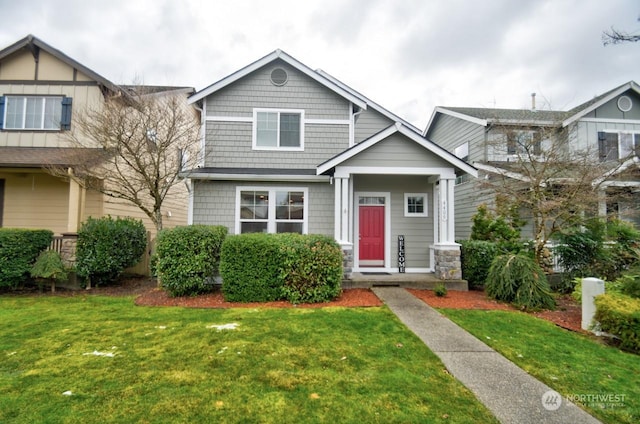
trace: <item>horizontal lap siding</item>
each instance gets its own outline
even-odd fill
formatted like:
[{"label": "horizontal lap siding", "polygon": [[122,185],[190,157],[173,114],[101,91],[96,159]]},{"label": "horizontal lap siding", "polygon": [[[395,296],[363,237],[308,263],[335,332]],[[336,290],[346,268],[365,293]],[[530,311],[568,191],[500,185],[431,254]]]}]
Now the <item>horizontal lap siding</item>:
[{"label": "horizontal lap siding", "polygon": [[469,162],[485,160],[485,131],[483,126],[457,118],[446,115],[439,114],[426,137],[445,149],[453,153],[455,148],[466,142],[469,142]]},{"label": "horizontal lap siding", "polygon": [[309,196],[308,202],[308,233],[333,235],[334,187],[325,183],[303,183],[299,182],[281,183],[248,182],[208,181],[194,181],[194,205],[193,220],[194,224],[221,225],[227,226],[231,235],[235,230],[236,187],[246,186],[283,187],[307,187]]},{"label": "horizontal lap siding", "polygon": [[451,164],[438,157],[413,141],[408,139],[402,135],[394,134],[388,138],[365,150],[355,157],[344,162],[343,166],[375,166],[398,167],[445,167],[450,168]]},{"label": "horizontal lap siding", "polygon": [[[391,267],[397,267],[397,243],[398,235],[405,235],[405,267],[410,268],[421,268],[430,267],[429,261],[430,253],[429,246],[434,243],[433,222],[433,195],[432,184],[428,183],[428,176],[386,176],[382,177],[363,175],[355,175],[354,180],[354,192],[390,192],[391,196],[390,202],[391,226],[390,242],[391,250]],[[404,217],[404,193],[427,193],[427,203],[428,217]]]}]

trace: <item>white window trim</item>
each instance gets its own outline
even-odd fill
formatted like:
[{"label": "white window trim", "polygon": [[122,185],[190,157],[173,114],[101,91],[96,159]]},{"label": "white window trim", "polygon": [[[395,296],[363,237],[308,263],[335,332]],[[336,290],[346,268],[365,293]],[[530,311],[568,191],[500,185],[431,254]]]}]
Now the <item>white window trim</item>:
[{"label": "white window trim", "polygon": [[[428,217],[428,193],[404,193],[404,217]],[[424,204],[424,212],[420,213],[415,213],[409,212],[408,207],[408,201],[409,197],[422,197]]]},{"label": "white window trim", "polygon": [[633,139],[632,141],[635,142],[635,136],[640,134],[640,131],[627,130],[611,129],[605,129],[601,131],[605,133],[610,133],[617,134],[618,152],[618,159],[624,159],[629,156],[622,156],[622,146],[621,135],[626,134],[631,135]]},{"label": "white window trim", "polygon": [[[304,139],[305,117],[303,109],[283,109],[261,108],[253,108],[252,139],[252,150],[269,151],[304,151]],[[257,114],[261,112],[278,113],[294,113],[300,115],[300,147],[282,147],[278,146],[274,147],[258,146],[257,143]],[[279,127],[278,130],[278,144],[280,143],[279,136]],[[278,123],[279,125],[279,118]]]},{"label": "white window trim", "polygon": [[[240,217],[241,203],[241,191],[267,191],[269,194],[269,198],[267,228],[267,233],[276,233],[277,228],[276,211],[276,207],[275,200],[277,191],[286,191],[290,192],[294,191],[303,192],[304,199],[303,206],[302,234],[308,234],[308,222],[309,218],[308,213],[309,204],[308,187],[273,186],[236,186],[235,228],[235,234],[241,234],[241,221]],[[301,222],[298,220],[289,220],[292,222]]]},{"label": "white window trim", "polygon": [[[64,95],[21,95],[7,94],[5,97],[5,103],[2,129],[22,131],[57,131],[61,130],[59,121],[58,126],[54,128],[45,128],[44,126],[45,114],[47,99],[55,99],[62,102]],[[26,112],[27,104],[26,99],[29,98],[43,99],[40,120],[41,127],[37,128],[25,128],[26,120]],[[22,120],[21,127],[7,127],[8,100],[11,98],[18,99],[24,99],[23,103]]]}]

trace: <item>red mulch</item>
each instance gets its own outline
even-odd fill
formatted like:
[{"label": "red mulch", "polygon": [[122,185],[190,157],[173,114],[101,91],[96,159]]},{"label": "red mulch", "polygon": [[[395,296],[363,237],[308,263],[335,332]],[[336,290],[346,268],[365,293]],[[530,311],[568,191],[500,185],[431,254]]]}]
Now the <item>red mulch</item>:
[{"label": "red mulch", "polygon": [[[263,307],[291,307],[314,308],[332,306],[355,307],[368,307],[379,306],[383,304],[375,294],[369,289],[345,289],[339,298],[331,302],[315,304],[302,304],[295,306],[286,301],[259,303],[247,303],[225,302],[220,292],[191,297],[170,297],[164,290],[157,288],[156,282],[150,279],[142,278],[133,278],[121,281],[117,284],[104,287],[93,288],[89,291],[82,291],[57,290],[55,296],[71,296],[82,295],[88,293],[116,296],[137,295],[135,304],[145,306],[176,306],[200,308]],[[482,291],[472,290],[464,292],[450,290],[445,297],[436,297],[433,291],[409,289],[408,291],[431,306],[437,308],[471,309],[492,310],[516,310],[512,306],[489,299],[485,295]],[[548,320],[563,328],[582,333],[581,324],[581,306],[568,295],[558,297],[558,308],[553,311],[531,312],[534,316]],[[15,295],[40,295],[45,296],[52,295],[47,291],[40,293],[33,289]]]}]

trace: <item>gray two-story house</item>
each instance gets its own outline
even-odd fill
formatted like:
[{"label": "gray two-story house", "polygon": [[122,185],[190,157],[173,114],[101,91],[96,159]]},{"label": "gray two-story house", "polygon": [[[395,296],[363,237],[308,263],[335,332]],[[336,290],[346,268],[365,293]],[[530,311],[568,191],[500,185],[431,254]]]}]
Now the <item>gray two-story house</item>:
[{"label": "gray two-story house", "polygon": [[200,167],[183,172],[191,187],[189,218],[191,223],[226,225],[232,234],[254,232],[293,232],[331,235],[340,243],[345,254],[346,272],[435,272],[439,278],[460,279],[459,246],[454,242],[455,227],[454,182],[459,176],[478,174],[473,166],[423,137],[420,130],[324,72],[313,70],[282,51],[277,50],[192,95],[188,100],[202,110],[203,132]]},{"label": "gray two-story house", "polygon": [[[566,150],[568,155],[589,152],[592,166],[603,172],[592,181],[598,184],[598,211],[600,215],[610,215],[640,224],[639,207],[640,181],[638,177],[638,155],[640,143],[640,86],[632,80],[567,111],[536,110],[534,94],[531,109],[507,109],[452,107],[436,107],[423,134],[427,138],[453,153],[478,169],[481,178],[473,179],[464,177],[457,179],[455,191],[456,213],[456,240],[467,239],[471,233],[471,219],[481,203],[491,204],[495,199],[482,181],[496,175],[507,176],[514,181],[524,181],[527,177],[518,174],[515,162],[546,158],[541,152],[552,147]],[[530,237],[533,227],[530,221],[523,231],[523,237]],[[524,144],[533,147],[525,153],[520,150]]]}]

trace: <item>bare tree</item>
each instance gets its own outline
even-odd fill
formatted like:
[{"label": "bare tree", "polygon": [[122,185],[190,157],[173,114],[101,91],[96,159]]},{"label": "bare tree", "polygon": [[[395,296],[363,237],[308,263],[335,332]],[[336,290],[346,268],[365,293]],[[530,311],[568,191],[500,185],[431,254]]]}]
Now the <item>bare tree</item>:
[{"label": "bare tree", "polygon": [[195,110],[186,104],[186,92],[155,92],[142,86],[133,86],[122,96],[112,98],[97,106],[78,111],[74,116],[73,127],[67,137],[73,147],[80,147],[79,152],[92,148],[101,151],[98,160],[86,160],[72,170],[52,169],[54,173],[63,174],[75,180],[84,187],[96,190],[113,198],[122,200],[136,206],[146,214],[158,230],[163,228],[162,206],[171,190],[181,182],[178,175],[181,170],[192,169],[197,160],[196,150],[199,143],[200,124]]},{"label": "bare tree", "polygon": [[606,182],[618,174],[614,172],[622,166],[620,162],[601,162],[595,149],[571,150],[572,133],[558,123],[535,124],[529,119],[522,119],[522,125],[515,125],[513,120],[504,124],[497,123],[493,126],[487,149],[497,162],[483,166],[488,177],[480,180],[483,189],[489,189],[508,206],[520,208],[524,218],[530,221],[532,225],[535,256],[538,263],[544,266],[545,246],[553,235],[567,227],[578,223],[587,215],[598,214],[598,202],[601,198]]},{"label": "bare tree", "polygon": [[[607,31],[603,31],[602,38],[603,45],[618,44],[628,42],[636,42],[640,40],[640,34],[632,34],[623,31],[617,30],[612,27]],[[640,18],[637,19],[640,21]]]}]

